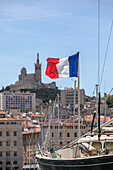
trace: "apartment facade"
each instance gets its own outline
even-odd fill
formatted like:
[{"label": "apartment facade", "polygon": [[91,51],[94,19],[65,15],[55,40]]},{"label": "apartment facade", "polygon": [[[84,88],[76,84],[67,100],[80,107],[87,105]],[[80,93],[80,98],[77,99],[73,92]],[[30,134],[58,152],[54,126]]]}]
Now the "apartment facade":
[{"label": "apartment facade", "polygon": [[40,128],[35,129],[33,131],[33,128],[31,132],[30,130],[28,131],[24,131],[22,132],[23,138],[23,169],[27,169],[28,168],[29,170],[30,164],[34,164],[36,163],[36,159],[34,158],[33,160],[33,153],[38,151],[38,142],[40,142]]},{"label": "apartment facade", "polygon": [[[73,107],[74,101],[74,89],[72,88],[66,88],[63,90],[61,90],[61,104],[64,106],[69,107]],[[80,104],[84,105],[85,101],[85,90],[84,89],[80,89]],[[76,89],[75,92],[75,107],[78,107],[78,89]]]},{"label": "apartment facade", "polygon": [[19,109],[22,111],[24,111],[35,110],[36,108],[36,97],[35,93],[25,92],[27,93],[22,92],[22,93],[19,91],[14,93],[14,92],[5,91],[5,92],[0,93],[0,110],[10,111],[16,109],[16,110]]},{"label": "apartment facade", "polygon": [[0,112],[0,170],[8,170],[13,169],[18,170],[16,169],[21,170],[22,168],[22,122],[19,120],[10,118],[6,118],[5,116],[5,112],[1,111]]},{"label": "apartment facade", "polygon": [[[50,130],[48,129],[48,125],[46,124],[45,123],[43,127],[44,133],[44,135],[48,137],[45,140],[44,147],[47,149],[53,146],[55,146],[56,149],[60,147],[62,147],[68,144],[74,140],[78,138],[78,123],[75,123],[74,126],[74,131],[73,128],[73,123],[71,122],[67,122],[64,124],[60,124],[60,128],[58,130],[58,123],[55,123],[55,125],[53,124],[50,125]],[[85,126],[82,122],[80,125],[80,133],[83,134],[85,130],[86,126],[86,124]]]}]

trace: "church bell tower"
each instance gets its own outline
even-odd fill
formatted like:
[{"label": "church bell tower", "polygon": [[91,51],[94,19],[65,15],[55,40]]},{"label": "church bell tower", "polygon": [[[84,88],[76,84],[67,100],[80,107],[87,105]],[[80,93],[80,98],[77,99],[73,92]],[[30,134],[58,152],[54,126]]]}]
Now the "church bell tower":
[{"label": "church bell tower", "polygon": [[39,64],[39,53],[37,53],[37,63],[35,63],[35,78],[37,82],[41,82],[41,64]]}]

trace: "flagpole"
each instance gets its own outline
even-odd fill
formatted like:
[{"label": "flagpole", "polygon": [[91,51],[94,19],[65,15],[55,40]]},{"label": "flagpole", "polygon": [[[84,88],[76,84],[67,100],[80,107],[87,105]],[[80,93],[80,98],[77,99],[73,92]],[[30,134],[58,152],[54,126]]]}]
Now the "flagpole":
[{"label": "flagpole", "polygon": [[49,105],[49,119],[48,123],[49,123],[48,125],[49,129],[49,147],[50,147],[50,102]]},{"label": "flagpole", "polygon": [[53,130],[54,134],[53,143],[55,147],[55,102],[53,105],[53,126],[54,132]]},{"label": "flagpole", "polygon": [[59,110],[59,94],[57,95],[58,97],[58,137],[59,143],[58,148],[60,148],[60,123]]},{"label": "flagpole", "polygon": [[75,107],[76,99],[75,101],[76,91],[76,79],[74,82],[74,97],[73,110],[73,141],[75,137],[74,133],[75,131]]},{"label": "flagpole", "polygon": [[[80,137],[80,70],[79,57],[78,58],[78,137]],[[81,51],[77,51],[78,55],[80,52]]]}]

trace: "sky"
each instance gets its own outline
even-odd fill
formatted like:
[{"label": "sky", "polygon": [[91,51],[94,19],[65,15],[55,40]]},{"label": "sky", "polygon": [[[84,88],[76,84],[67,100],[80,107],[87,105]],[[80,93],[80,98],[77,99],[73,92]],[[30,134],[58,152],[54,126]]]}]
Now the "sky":
[{"label": "sky", "polygon": [[[80,50],[80,88],[85,89],[85,94],[91,96],[95,95],[95,85],[98,84],[98,0],[18,0],[0,0],[0,89],[16,82],[20,73],[20,71],[23,66],[27,69],[27,73],[34,73],[34,64],[37,58],[37,53],[39,53],[40,63],[42,63],[42,83],[49,83],[55,81],[58,88],[61,89],[73,87],[74,81],[78,78],[61,78],[53,80],[46,76],[45,73],[47,62],[46,60],[48,57],[61,58],[69,56]],[[100,0],[100,62],[99,67],[100,73],[99,78],[101,78],[102,70],[107,47],[108,39],[109,36],[113,18],[113,0]],[[109,93],[113,86],[113,78],[112,74],[113,70],[113,29],[111,33],[108,51],[107,53],[105,67],[102,81],[100,89],[102,96],[104,92]]]}]

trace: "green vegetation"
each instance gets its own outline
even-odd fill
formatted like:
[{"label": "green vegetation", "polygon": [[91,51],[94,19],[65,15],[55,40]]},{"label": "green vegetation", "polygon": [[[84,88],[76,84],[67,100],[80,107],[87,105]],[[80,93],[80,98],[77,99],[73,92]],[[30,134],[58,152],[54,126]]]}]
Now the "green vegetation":
[{"label": "green vegetation", "polygon": [[0,93],[5,91],[4,87],[2,85],[2,90],[1,88]]},{"label": "green vegetation", "polygon": [[23,89],[19,90],[22,92],[25,91],[23,92],[30,91],[32,93],[36,93],[36,98],[38,98],[42,100],[43,100],[44,104],[45,103],[47,102],[48,104],[49,100],[53,100],[51,101],[55,100],[57,94],[60,93],[60,90],[56,89],[48,88],[42,88],[40,89]]},{"label": "green vegetation", "polygon": [[113,108],[113,95],[111,96],[110,96],[106,99],[106,103],[107,103],[109,108]]},{"label": "green vegetation", "polygon": [[85,102],[89,102],[91,99],[91,97],[89,96],[85,96]]}]

